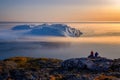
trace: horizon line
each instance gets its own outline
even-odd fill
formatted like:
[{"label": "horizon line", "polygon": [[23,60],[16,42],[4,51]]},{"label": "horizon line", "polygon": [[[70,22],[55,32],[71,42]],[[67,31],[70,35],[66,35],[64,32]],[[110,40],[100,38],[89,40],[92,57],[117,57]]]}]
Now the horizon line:
[{"label": "horizon line", "polygon": [[66,22],[60,21],[50,21],[52,22],[48,21],[39,21],[41,22],[35,21],[0,21],[0,23],[120,23],[120,21],[64,21]]}]

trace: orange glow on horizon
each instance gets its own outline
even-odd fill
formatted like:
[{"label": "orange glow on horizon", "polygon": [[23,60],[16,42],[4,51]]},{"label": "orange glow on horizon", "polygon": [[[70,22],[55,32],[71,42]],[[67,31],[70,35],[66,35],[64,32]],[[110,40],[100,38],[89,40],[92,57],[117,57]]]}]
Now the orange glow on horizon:
[{"label": "orange glow on horizon", "polygon": [[118,8],[117,6],[117,9],[114,5],[114,7],[107,7],[103,8],[105,7],[100,7],[96,9],[97,8],[92,8],[84,12],[80,11],[79,11],[75,13],[74,12],[72,17],[71,15],[71,18],[74,22],[74,20],[79,21],[120,21],[120,7]]}]

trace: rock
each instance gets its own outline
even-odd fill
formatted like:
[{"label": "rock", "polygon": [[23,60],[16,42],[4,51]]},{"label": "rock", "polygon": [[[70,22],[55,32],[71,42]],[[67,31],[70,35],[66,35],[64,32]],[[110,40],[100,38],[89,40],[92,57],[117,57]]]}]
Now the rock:
[{"label": "rock", "polygon": [[112,63],[111,68],[113,71],[120,72],[120,58],[118,59],[113,60],[113,65]]},{"label": "rock", "polygon": [[99,71],[108,71],[110,68],[113,62],[113,60],[105,58],[100,57],[98,58],[92,59],[92,60],[96,66],[96,70]]},{"label": "rock", "polygon": [[116,76],[114,77],[120,78],[120,72],[111,72],[106,75],[112,76]]},{"label": "rock", "polygon": [[67,75],[62,79],[65,80],[93,80],[93,78],[90,78],[93,76],[81,75],[80,76],[74,75]]},{"label": "rock", "polygon": [[64,77],[63,80],[80,80],[77,76],[73,75],[68,75]]},{"label": "rock", "polygon": [[49,79],[50,77],[50,80],[62,80],[63,76],[58,74],[59,75],[50,75]]},{"label": "rock", "polygon": [[0,61],[0,73],[3,72],[4,66],[4,62],[2,61]]},{"label": "rock", "polygon": [[92,59],[88,58],[73,58],[75,59],[70,59],[63,61],[63,63],[61,65],[62,68],[67,69],[82,69],[80,70],[84,69],[88,69],[94,71],[107,71],[111,65],[112,61],[112,60],[104,58],[96,58]]},{"label": "rock", "polygon": [[35,77],[30,73],[32,72],[25,72],[25,74],[24,74],[26,79],[29,80],[35,80]]},{"label": "rock", "polygon": [[6,69],[12,70],[10,69],[16,69],[17,67],[17,63],[16,63],[12,61],[5,61],[5,65]]},{"label": "rock", "polygon": [[61,67],[64,69],[68,69],[66,70],[70,69],[68,70],[77,69],[82,69],[86,68],[86,65],[80,60],[82,59],[76,58],[72,58],[74,59],[69,59],[62,62]]},{"label": "rock", "polygon": [[117,78],[113,76],[108,76],[104,75],[100,75],[98,76],[93,80],[120,80],[120,79]]}]

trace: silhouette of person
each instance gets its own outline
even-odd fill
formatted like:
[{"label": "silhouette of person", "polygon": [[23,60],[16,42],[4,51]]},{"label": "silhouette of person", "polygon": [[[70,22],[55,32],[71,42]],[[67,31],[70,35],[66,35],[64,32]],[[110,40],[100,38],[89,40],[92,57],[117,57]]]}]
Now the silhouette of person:
[{"label": "silhouette of person", "polygon": [[88,57],[89,58],[94,58],[94,52],[92,50],[90,54]]},{"label": "silhouette of person", "polygon": [[98,57],[99,53],[97,51],[95,54],[96,59]]}]

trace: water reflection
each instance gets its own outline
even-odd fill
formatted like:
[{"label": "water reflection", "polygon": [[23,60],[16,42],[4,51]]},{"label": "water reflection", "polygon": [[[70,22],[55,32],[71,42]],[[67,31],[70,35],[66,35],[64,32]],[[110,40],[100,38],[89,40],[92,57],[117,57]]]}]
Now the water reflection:
[{"label": "water reflection", "polygon": [[0,52],[3,51],[7,51],[16,50],[20,50],[33,49],[52,49],[55,48],[53,49],[64,47],[69,47],[70,43],[62,42],[0,42]]}]

